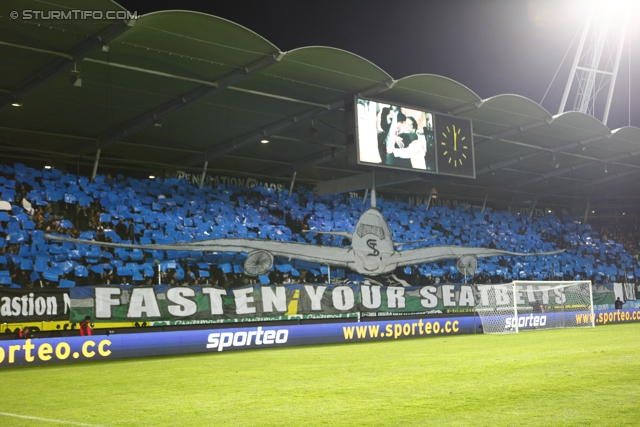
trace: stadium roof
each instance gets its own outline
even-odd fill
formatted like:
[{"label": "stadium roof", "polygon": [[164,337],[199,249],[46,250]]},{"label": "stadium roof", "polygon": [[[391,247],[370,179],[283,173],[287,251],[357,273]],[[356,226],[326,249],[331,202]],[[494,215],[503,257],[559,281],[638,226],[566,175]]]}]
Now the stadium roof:
[{"label": "stadium roof", "polygon": [[[640,129],[632,127],[611,130],[591,116],[573,111],[555,116],[528,98],[507,94],[481,100],[473,91],[447,77],[424,74],[395,79],[373,63],[348,51],[314,46],[283,52],[263,37],[239,25],[219,17],[187,11],[155,12],[127,21],[125,9],[110,0],[74,0],[59,4],[11,0],[0,5],[0,152],[3,158],[32,158],[59,164],[91,163],[100,148],[100,165],[121,168],[173,169],[201,172],[206,161],[209,171],[288,179],[296,172],[296,180],[316,184],[319,192],[352,190],[366,187],[364,172],[347,166],[343,100],[352,93],[472,119],[475,138],[476,180],[410,173],[388,172],[378,174],[377,183],[390,193],[428,195],[433,187],[439,195],[482,203],[484,199],[505,205],[536,204],[540,207],[590,206],[625,208],[638,205],[640,190],[635,183],[640,173]],[[116,20],[74,19],[11,19],[10,10],[44,10],[80,9],[119,13]],[[76,69],[83,84],[78,88],[69,81]],[[259,144],[266,137],[271,143]]]}]

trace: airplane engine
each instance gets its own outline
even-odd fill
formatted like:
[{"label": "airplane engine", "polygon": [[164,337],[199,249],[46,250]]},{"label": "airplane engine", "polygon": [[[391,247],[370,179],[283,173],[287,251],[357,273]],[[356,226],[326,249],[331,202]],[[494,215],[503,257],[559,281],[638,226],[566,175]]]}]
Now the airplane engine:
[{"label": "airplane engine", "polygon": [[456,265],[457,270],[464,276],[472,276],[476,273],[477,269],[477,257],[471,254],[467,254],[459,258]]},{"label": "airplane engine", "polygon": [[274,264],[274,259],[273,255],[269,252],[264,250],[256,250],[249,253],[247,258],[244,264],[244,268],[245,274],[252,276],[256,276],[264,274],[271,270]]}]

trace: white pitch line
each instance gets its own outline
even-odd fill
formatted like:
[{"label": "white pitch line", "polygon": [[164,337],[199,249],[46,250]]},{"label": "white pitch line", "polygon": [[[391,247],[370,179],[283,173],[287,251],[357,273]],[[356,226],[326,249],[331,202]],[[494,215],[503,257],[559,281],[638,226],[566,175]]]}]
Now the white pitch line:
[{"label": "white pitch line", "polygon": [[3,412],[0,412],[0,416],[4,416],[11,417],[26,419],[40,421],[52,423],[57,423],[76,426],[91,427],[106,427],[101,425],[82,423],[70,421],[59,420],[30,416],[16,414]]}]

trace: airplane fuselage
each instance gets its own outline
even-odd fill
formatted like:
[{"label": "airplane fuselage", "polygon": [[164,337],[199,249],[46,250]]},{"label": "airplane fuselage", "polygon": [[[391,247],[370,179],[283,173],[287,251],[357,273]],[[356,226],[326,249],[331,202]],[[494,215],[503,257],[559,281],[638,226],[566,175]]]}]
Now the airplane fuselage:
[{"label": "airplane fuselage", "polygon": [[376,208],[371,208],[364,212],[359,219],[352,237],[353,264],[352,269],[363,274],[382,274],[387,273],[395,269],[395,265],[389,265],[389,261],[396,251],[392,238],[390,228],[380,212]]}]

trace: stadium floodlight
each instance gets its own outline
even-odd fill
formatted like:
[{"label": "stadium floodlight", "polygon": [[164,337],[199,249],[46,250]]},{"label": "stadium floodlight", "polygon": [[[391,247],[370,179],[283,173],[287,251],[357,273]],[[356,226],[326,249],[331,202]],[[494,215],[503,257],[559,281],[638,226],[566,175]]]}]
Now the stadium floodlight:
[{"label": "stadium floodlight", "polygon": [[516,333],[524,331],[561,328],[590,327],[595,327],[591,281],[578,280],[574,281],[515,281],[511,283],[490,285],[478,285],[478,300],[476,304],[476,312],[480,315],[483,332],[489,334],[501,334]]},{"label": "stadium floodlight", "polygon": [[603,15],[615,15],[621,17],[637,13],[640,11],[640,8],[636,0],[596,0],[594,3],[596,15],[599,17]]}]

